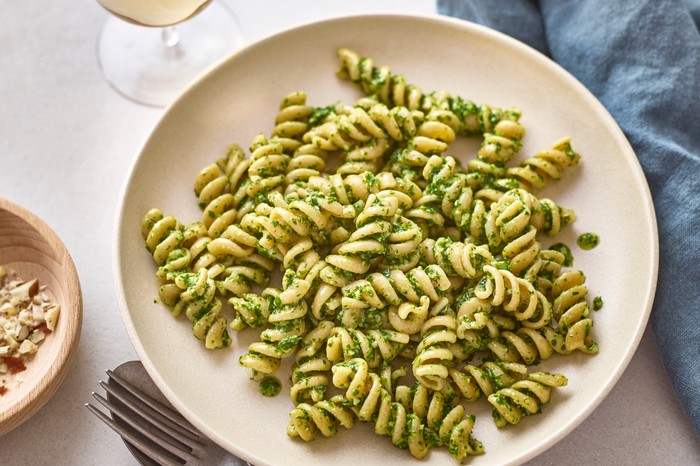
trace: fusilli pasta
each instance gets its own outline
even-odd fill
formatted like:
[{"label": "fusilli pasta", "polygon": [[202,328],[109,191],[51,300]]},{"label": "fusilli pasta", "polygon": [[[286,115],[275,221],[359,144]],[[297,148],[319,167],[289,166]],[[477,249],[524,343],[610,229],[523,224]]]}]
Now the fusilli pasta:
[{"label": "fusilli pasta", "polygon": [[[513,163],[522,148],[525,134],[520,111],[478,104],[443,91],[425,93],[401,75],[341,47],[339,76],[358,85],[365,94],[352,105],[336,104],[313,108],[302,91],[288,93],[282,100],[268,138],[263,132],[253,138],[248,157],[236,143],[195,177],[194,190],[203,218],[186,226],[155,208],[146,213],[141,224],[144,241],[156,264],[160,299],[176,316],[184,311],[196,337],[212,350],[230,345],[228,330],[260,329],[260,336],[237,361],[259,382],[279,370],[282,359],[291,358],[289,436],[309,441],[319,432],[328,438],[358,422],[373,423],[375,432],[420,459],[433,447],[445,446],[458,461],[483,452],[485,447],[472,436],[476,419],[465,408],[484,397],[491,404],[496,425],[518,424],[523,416],[536,413],[550,400],[551,389],[569,383],[564,375],[530,371],[530,367],[557,354],[597,353],[584,273],[570,267],[560,246],[542,247],[543,237],[554,237],[576,218],[573,211],[532,193],[581,161],[567,137],[517,165]],[[446,152],[457,136],[483,137],[480,147],[464,166]]]}]

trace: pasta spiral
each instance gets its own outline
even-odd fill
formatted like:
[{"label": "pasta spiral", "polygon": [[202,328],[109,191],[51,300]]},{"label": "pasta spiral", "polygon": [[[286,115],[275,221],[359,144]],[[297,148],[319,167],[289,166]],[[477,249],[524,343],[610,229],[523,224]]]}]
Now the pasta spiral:
[{"label": "pasta spiral", "polygon": [[477,350],[483,349],[483,342],[480,333],[473,331],[487,328],[489,338],[494,338],[498,336],[500,332],[498,323],[494,321],[492,312],[493,306],[487,300],[476,297],[474,293],[474,286],[464,290],[458,297],[456,301],[457,311],[457,334],[460,339],[467,341]]},{"label": "pasta spiral", "polygon": [[210,237],[206,237],[206,243],[202,245],[207,247],[205,249],[215,257],[228,257],[241,258],[249,256],[254,250],[258,243],[258,239],[254,236],[246,232],[236,225],[229,225],[223,232],[214,239]]},{"label": "pasta spiral", "polygon": [[535,188],[540,189],[544,187],[548,178],[559,180],[564,167],[571,167],[577,165],[580,160],[579,154],[573,150],[570,142],[570,138],[566,137],[558,141],[549,149],[538,152],[532,157],[525,159],[520,166],[507,169],[507,174],[524,182]]},{"label": "pasta spiral", "polygon": [[585,353],[593,354],[598,352],[598,345],[590,336],[590,332],[593,322],[588,316],[590,310],[586,300],[588,290],[585,284],[585,276],[582,271],[573,270],[560,275],[554,282],[552,286],[552,293],[555,297],[553,303],[553,315],[557,322],[559,332],[565,335],[565,346],[567,351],[579,350]]},{"label": "pasta spiral", "polygon": [[375,432],[380,435],[390,437],[393,445],[403,449],[407,447],[406,431],[408,423],[408,414],[403,405],[396,401],[392,401],[392,395],[385,389],[381,391],[378,400],[374,407],[375,415]]},{"label": "pasta spiral", "polygon": [[440,121],[432,120],[427,120],[419,127],[417,135],[406,143],[405,147],[400,148],[393,153],[387,165],[384,169],[405,178],[413,180],[420,180],[420,175],[431,156],[438,156],[442,154],[447,150],[448,146],[455,138],[454,130],[447,124]]},{"label": "pasta spiral", "polygon": [[458,326],[453,312],[447,312],[442,315],[432,317],[426,322],[421,330],[421,340],[416,350],[416,355],[412,365],[415,378],[424,386],[433,390],[439,391],[444,389],[449,375],[449,369],[453,364],[454,355],[451,346],[457,343],[456,327]]},{"label": "pasta spiral", "polygon": [[488,300],[492,306],[500,306],[505,310],[511,313],[521,320],[529,318],[533,316],[536,310],[537,302],[537,296],[531,283],[523,279],[516,276],[507,270],[499,269],[490,264],[483,267],[484,276],[477,286],[474,291],[475,296],[481,299]]},{"label": "pasta spiral", "polygon": [[[159,209],[151,209],[142,220],[142,234],[146,242],[146,249],[152,254],[154,259],[159,266],[156,276],[162,284],[159,288],[159,296],[162,302],[172,308],[179,302],[182,289],[173,281],[178,273],[189,271],[189,267],[192,262],[193,255],[190,248],[186,247],[187,231],[192,229],[183,230],[181,226],[174,217],[165,217]],[[197,231],[190,235],[196,237]],[[175,311],[176,315],[181,311]]]},{"label": "pasta spiral", "polygon": [[385,330],[369,330],[363,331],[356,329],[350,329],[342,327],[334,327],[328,339],[326,349],[326,356],[331,362],[347,361],[358,357],[362,358],[371,368],[375,368],[384,363],[393,360],[403,349],[409,341],[409,335],[397,331]]},{"label": "pasta spiral", "polygon": [[521,113],[516,110],[503,110],[485,105],[479,105],[458,97],[453,97],[443,93],[424,94],[420,88],[414,85],[408,84],[402,75],[393,75],[388,67],[375,67],[372,58],[362,58],[355,52],[346,48],[340,48],[337,53],[341,63],[339,76],[359,85],[367,95],[375,96],[383,103],[390,107],[404,106],[412,110],[419,110],[423,111],[436,108],[444,112],[449,111],[459,123],[459,132],[463,134],[481,134],[492,131],[494,125],[503,118],[517,119]]},{"label": "pasta spiral", "polygon": [[144,217],[142,221],[142,234],[146,243],[146,248],[153,256],[157,264],[162,266],[166,261],[170,253],[179,247],[184,239],[184,234],[178,222],[174,217],[170,216],[165,217],[159,209],[151,209]]},{"label": "pasta spiral", "polygon": [[458,163],[453,157],[431,157],[426,164],[423,171],[423,177],[429,182],[425,190],[427,194],[425,202],[431,202],[433,209],[441,211],[446,217],[451,219],[458,228],[466,235],[468,240],[477,244],[487,244],[492,248],[499,247],[501,240],[499,233],[495,225],[495,207],[490,200],[484,200],[476,198],[465,174],[460,171]]},{"label": "pasta spiral", "polygon": [[503,119],[494,126],[493,131],[485,134],[483,142],[477,154],[478,161],[503,167],[515,156],[522,146],[522,139],[525,133],[525,129],[519,122],[507,119]]},{"label": "pasta spiral", "polygon": [[497,337],[490,340],[487,345],[497,359],[503,361],[522,362],[528,365],[536,364],[550,358],[555,352],[564,355],[571,354],[571,351],[566,349],[564,337],[548,324],[536,329],[525,327],[521,327],[516,330],[512,329],[501,331]]},{"label": "pasta spiral", "polygon": [[250,293],[246,293],[240,297],[234,296],[227,300],[231,306],[235,314],[229,325],[233,330],[242,330],[247,327],[258,328],[266,324],[270,313],[271,304],[270,299],[266,299],[256,294]]},{"label": "pasta spiral", "polygon": [[[370,369],[369,364],[364,358],[353,358],[333,365],[332,370],[333,376],[332,381],[334,386],[342,389],[346,389],[343,398],[350,406],[358,406],[363,402],[370,387],[368,383],[370,379]],[[375,373],[371,375],[379,378]]]},{"label": "pasta spiral", "polygon": [[254,199],[258,194],[263,194],[271,191],[278,187],[284,185],[286,169],[290,157],[284,153],[285,149],[283,144],[276,140],[269,140],[261,133],[254,138],[251,145],[250,163],[247,174],[250,181],[246,188],[246,194]]},{"label": "pasta spiral", "polygon": [[308,237],[311,233],[312,229],[325,230],[329,224],[330,212],[321,209],[320,205],[302,200],[292,200],[288,203],[280,193],[274,191],[268,194],[268,198],[272,206],[260,210],[260,214],[255,217],[253,223],[273,241],[269,244],[264,244],[268,249],[274,244],[280,243],[285,244],[290,243],[300,237]]},{"label": "pasta spiral", "polygon": [[467,364],[460,370],[453,368],[449,370],[450,378],[458,391],[467,402],[474,402],[478,400],[483,396],[487,397],[500,389],[511,386],[516,380],[511,374],[522,375],[527,374],[527,369],[525,365],[515,363],[501,362],[486,362],[478,366]]},{"label": "pasta spiral", "polygon": [[335,201],[345,206],[362,202],[366,202],[370,194],[376,194],[383,191],[394,191],[402,193],[415,201],[421,198],[422,192],[420,187],[409,179],[394,176],[394,174],[387,172],[382,172],[376,175],[370,172],[365,172],[360,174],[352,174],[344,176],[337,174],[333,174],[326,177],[312,177],[309,181],[310,188],[321,193],[331,202]]},{"label": "pasta spiral", "polygon": [[507,192],[496,203],[495,211],[496,215],[495,224],[498,229],[502,241],[506,243],[502,251],[502,255],[508,262],[507,268],[517,275],[525,275],[530,281],[536,275],[541,265],[539,257],[540,249],[540,244],[536,237],[537,229],[531,225],[532,213],[532,197],[525,190],[515,189]]},{"label": "pasta spiral", "polygon": [[182,240],[179,246],[169,253],[164,264],[159,267],[155,275],[162,284],[159,292],[161,300],[169,306],[174,306],[179,298],[180,289],[174,282],[176,276],[183,272],[193,271],[197,272],[201,268],[208,268],[210,277],[214,277],[221,271],[222,265],[216,263],[216,258],[211,254],[201,251],[206,251],[206,231],[202,224],[197,221],[182,229]]},{"label": "pasta spiral", "polygon": [[295,151],[301,146],[301,140],[304,134],[308,131],[309,127],[308,120],[313,111],[312,107],[306,105],[306,93],[298,91],[289,94],[281,101],[279,111],[275,119],[275,125],[270,134],[271,138],[281,141],[285,147]]},{"label": "pasta spiral", "polygon": [[493,256],[487,247],[483,246],[478,246],[472,243],[458,242],[446,237],[441,237],[436,239],[428,238],[421,243],[421,248],[422,256],[427,264],[435,264],[439,266],[449,275],[456,275],[464,278],[471,279],[478,278],[483,272],[483,265],[493,261]]},{"label": "pasta spiral", "polygon": [[347,285],[343,290],[345,306],[350,307],[364,309],[371,307],[381,309],[389,305],[400,306],[405,300],[415,304],[421,304],[421,297],[428,297],[431,302],[437,302],[444,296],[446,291],[451,287],[451,283],[443,270],[438,265],[431,265],[424,268],[419,266],[405,272],[397,269],[386,270],[382,273],[377,272],[368,275],[366,279],[360,280]]},{"label": "pasta spiral", "polygon": [[321,175],[325,168],[328,155],[327,151],[317,148],[310,144],[305,144],[296,149],[289,162],[286,169],[285,180],[285,195],[289,195],[294,193],[307,187],[309,180],[313,177]]},{"label": "pasta spiral", "polygon": [[494,128],[500,121],[505,120],[517,121],[521,115],[520,110],[512,108],[506,109],[502,109],[483,104],[478,104],[462,98],[458,96],[451,96],[447,98],[447,107],[456,117],[460,123],[460,133],[467,135],[494,133]]},{"label": "pasta spiral", "polygon": [[347,241],[339,246],[336,254],[330,254],[324,259],[329,266],[321,272],[321,278],[327,283],[337,286],[347,285],[347,277],[353,277],[367,272],[370,266],[369,261],[373,258],[385,254],[386,250],[386,240],[391,230],[391,225],[389,221],[396,213],[399,207],[399,202],[395,196],[389,196],[381,198],[374,194],[370,194],[364,208],[355,220],[356,229],[350,236]]},{"label": "pasta spiral", "polygon": [[399,386],[396,390],[396,399],[408,413],[406,427],[408,431],[407,445],[412,454],[418,458],[424,456],[429,446],[435,446],[446,445],[451,455],[461,462],[469,455],[483,454],[483,445],[471,436],[475,421],[475,417],[471,415],[466,415],[464,406],[449,401],[447,397],[440,392],[434,392],[431,396],[423,385],[418,384],[412,389],[406,386]]},{"label": "pasta spiral", "polygon": [[262,286],[266,286],[269,282],[270,274],[275,264],[269,259],[258,254],[253,253],[249,256],[235,259],[232,265],[226,267],[220,275],[215,278],[219,279],[217,285],[222,294],[229,292],[236,296],[241,296],[252,291],[255,285]]},{"label": "pasta spiral", "polygon": [[255,249],[259,249],[259,242],[257,238],[244,231],[236,225],[229,225],[219,238],[212,239],[207,236],[200,237],[193,245],[190,250],[196,262],[193,267],[194,271],[203,266],[210,267],[210,275],[218,280],[217,284],[222,292],[230,292],[236,296],[240,296],[251,291],[253,283],[264,287],[269,283],[270,273],[274,267],[274,261],[255,252]]},{"label": "pasta spiral", "polygon": [[[405,302],[397,306],[390,306],[388,314],[388,319],[391,326],[398,331],[410,335],[418,333],[421,329],[432,312],[430,309],[430,299],[426,296],[421,296],[420,300],[420,304],[416,304],[409,302]],[[440,305],[449,305],[446,298],[442,298]]]},{"label": "pasta spiral", "polygon": [[420,259],[420,248],[423,238],[423,230],[413,221],[403,216],[396,216],[392,221],[393,227],[387,238],[387,251],[384,257],[384,261],[387,269],[397,269],[405,272],[417,266]]},{"label": "pasta spiral", "polygon": [[321,432],[324,436],[329,437],[336,436],[339,425],[349,429],[354,425],[354,416],[352,411],[343,405],[343,397],[339,395],[327,400],[321,400],[311,405],[307,403],[301,403],[294,408],[290,413],[290,420],[287,430],[287,434],[291,437],[299,437],[306,441],[310,441],[314,439],[317,432]]},{"label": "pasta spiral", "polygon": [[493,417],[497,427],[503,427],[509,423],[513,425],[518,424],[524,415],[534,414],[540,411],[540,406],[549,402],[552,388],[567,385],[568,381],[562,374],[552,374],[541,372],[535,372],[527,375],[525,379],[517,381],[507,388],[503,388],[492,394],[487,398],[493,407]]},{"label": "pasta spiral", "polygon": [[540,252],[541,266],[539,271],[534,281],[536,288],[541,291],[551,300],[551,295],[550,291],[552,286],[552,282],[560,275],[567,257],[561,252],[550,248],[551,249],[544,249]]},{"label": "pasta spiral", "polygon": [[347,152],[344,163],[335,171],[340,175],[361,174],[366,172],[377,173],[384,164],[385,155],[391,150],[392,146],[388,139],[377,139],[353,148]]},{"label": "pasta spiral", "polygon": [[232,144],[228,149],[226,155],[215,163],[209,165],[202,169],[195,179],[194,186],[194,191],[198,199],[198,205],[203,211],[202,221],[207,227],[209,236],[218,237],[225,228],[236,220],[241,218],[252,206],[246,204],[248,180],[246,176],[250,163],[250,159],[246,159],[242,149],[236,144]]},{"label": "pasta spiral", "polygon": [[305,402],[314,403],[324,399],[328,381],[325,372],[330,371],[333,363],[324,355],[324,348],[334,329],[334,324],[329,321],[321,321],[310,331],[301,340],[292,370],[290,397],[295,405]]},{"label": "pasta spiral", "polygon": [[304,137],[305,142],[323,150],[331,151],[340,150],[349,151],[355,146],[374,141],[400,141],[409,140],[418,135],[420,127],[424,119],[422,112],[412,111],[404,107],[394,107],[390,109],[384,104],[378,103],[366,109],[358,106],[350,109],[348,114],[336,115],[328,121],[306,133]]},{"label": "pasta spiral", "polygon": [[273,305],[270,309],[268,320],[274,326],[263,331],[260,335],[261,341],[252,343],[248,348],[248,352],[239,358],[239,365],[251,369],[254,377],[257,373],[270,374],[276,372],[282,359],[294,354],[299,342],[309,329],[305,317],[308,310],[308,305],[304,299],[287,305],[277,304],[280,290],[268,288],[263,292],[263,296],[273,296]]},{"label": "pasta spiral", "polygon": [[192,330],[195,337],[205,342],[206,348],[212,349],[230,346],[231,340],[227,330],[227,320],[221,315],[222,303],[216,296],[216,286],[213,279],[209,277],[208,271],[203,268],[196,273],[182,273],[176,277],[175,282],[183,291],[180,295],[180,299],[173,309],[173,314],[178,315],[184,310],[187,317],[192,323]]}]

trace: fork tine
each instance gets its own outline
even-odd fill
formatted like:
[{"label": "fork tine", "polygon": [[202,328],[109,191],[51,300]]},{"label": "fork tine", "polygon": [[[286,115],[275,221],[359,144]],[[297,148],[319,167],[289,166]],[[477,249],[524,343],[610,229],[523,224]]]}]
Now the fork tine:
[{"label": "fork tine", "polygon": [[[177,457],[189,462],[196,460],[195,456],[185,451],[181,445],[188,447],[192,448],[191,445],[181,441],[167,432],[160,430],[160,426],[152,422],[148,419],[144,419],[153,425],[159,431],[149,430],[138,423],[134,421],[132,416],[120,407],[113,404],[99,394],[93,392],[92,394],[98,402],[108,409],[111,413],[116,414],[141,434],[153,442],[160,447]],[[173,440],[179,442],[180,445],[176,445]],[[170,439],[166,438],[167,435],[171,435]]]},{"label": "fork tine", "polygon": [[182,463],[176,461],[162,454],[162,453],[146,443],[118,424],[93,405],[86,402],[85,406],[102,421],[124,439],[133,445],[145,454],[159,463],[164,466],[182,466]]},{"label": "fork tine", "polygon": [[[192,442],[202,443],[203,438],[194,433],[185,426],[175,423],[173,420],[162,414],[153,406],[147,405],[137,398],[131,398],[132,392],[125,392],[117,389],[102,381],[98,383],[108,393],[123,403],[130,409],[168,433],[179,441],[188,444],[189,447]],[[183,418],[182,422],[188,422]]]},{"label": "fork tine", "polygon": [[205,436],[191,425],[181,414],[147,395],[140,390],[136,388],[130,383],[122,377],[110,370],[106,370],[108,377],[122,387],[132,395],[148,406],[180,427],[185,429],[200,438],[205,438]]}]

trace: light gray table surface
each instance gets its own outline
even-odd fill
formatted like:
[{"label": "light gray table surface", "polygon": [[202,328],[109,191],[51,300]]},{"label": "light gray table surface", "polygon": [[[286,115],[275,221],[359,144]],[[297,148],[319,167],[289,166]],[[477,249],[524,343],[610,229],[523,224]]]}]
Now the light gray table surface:
[{"label": "light gray table surface", "polygon": [[[116,301],[112,269],[112,251],[115,214],[122,188],[134,159],[164,110],[138,105],[120,96],[103,80],[96,62],[96,40],[108,13],[93,0],[0,0],[0,195],[27,207],[46,221],[62,237],[78,268],[84,298],[84,321],[81,342],[67,378],[50,402],[26,423],[0,438],[0,465],[125,465],[136,464],[120,439],[84,408],[105,370],[137,357],[124,328]],[[670,386],[651,332],[648,328],[634,357],[616,386],[593,414],[563,440],[528,464],[536,465],[700,465],[700,443]],[[254,41],[289,25],[339,14],[369,11],[435,12],[433,0],[352,1],[226,1],[241,23],[246,42]]]}]

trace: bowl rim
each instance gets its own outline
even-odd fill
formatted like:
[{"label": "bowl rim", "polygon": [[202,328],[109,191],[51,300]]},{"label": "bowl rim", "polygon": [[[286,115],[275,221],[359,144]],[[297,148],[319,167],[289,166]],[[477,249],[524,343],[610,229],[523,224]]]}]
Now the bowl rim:
[{"label": "bowl rim", "polygon": [[4,210],[21,219],[37,231],[50,247],[55,254],[63,274],[66,297],[65,309],[62,305],[61,314],[67,314],[70,318],[62,317],[66,325],[65,336],[61,341],[51,364],[44,375],[35,384],[23,385],[22,389],[25,393],[15,403],[0,411],[0,436],[4,435],[25,422],[50,400],[67,375],[77,347],[79,343],[82,326],[83,309],[82,294],[78,273],[72,258],[65,245],[55,231],[38,216],[26,208],[7,199],[0,197],[0,210]]}]

